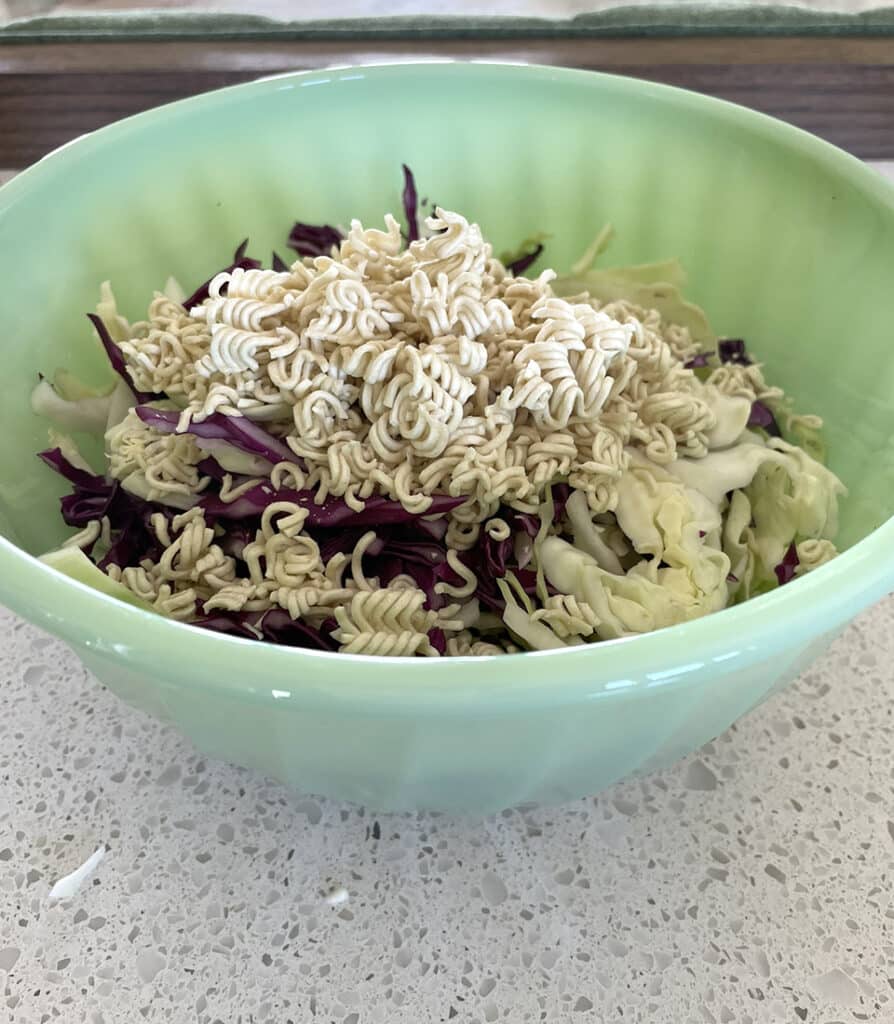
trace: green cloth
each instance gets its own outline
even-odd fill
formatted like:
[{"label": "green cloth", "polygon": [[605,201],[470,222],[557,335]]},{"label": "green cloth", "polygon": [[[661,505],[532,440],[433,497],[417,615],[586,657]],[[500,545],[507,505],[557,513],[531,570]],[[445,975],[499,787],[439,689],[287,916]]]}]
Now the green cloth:
[{"label": "green cloth", "polygon": [[151,39],[331,40],[500,39],[718,35],[793,35],[894,36],[894,6],[856,13],[839,13],[781,5],[656,4],[647,6],[620,6],[567,19],[512,17],[425,17],[419,16],[303,21],[282,21],[254,15],[152,11],[133,14],[54,15],[22,19],[0,27],[0,42],[85,41]]}]

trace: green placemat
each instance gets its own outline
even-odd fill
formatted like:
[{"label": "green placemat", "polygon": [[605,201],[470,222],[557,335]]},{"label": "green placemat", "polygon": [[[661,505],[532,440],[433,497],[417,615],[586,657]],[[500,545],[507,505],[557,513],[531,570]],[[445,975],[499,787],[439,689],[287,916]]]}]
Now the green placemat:
[{"label": "green placemat", "polygon": [[567,19],[511,17],[427,17],[417,16],[330,20],[284,21],[253,15],[148,11],[134,14],[50,15],[15,21],[0,28],[0,41],[18,42],[156,39],[163,40],[198,38],[271,40],[280,39],[328,40],[401,39],[547,38],[720,35],[805,35],[894,36],[894,6],[855,13],[830,12],[783,5],[656,4],[647,6],[620,6]]}]

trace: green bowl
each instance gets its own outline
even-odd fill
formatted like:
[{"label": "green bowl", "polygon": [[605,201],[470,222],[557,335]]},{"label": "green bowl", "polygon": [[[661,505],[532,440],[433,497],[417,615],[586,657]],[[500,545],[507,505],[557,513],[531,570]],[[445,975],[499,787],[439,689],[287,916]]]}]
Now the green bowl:
[{"label": "green bowl", "polygon": [[[125,120],[56,151],[0,190],[0,339],[5,397],[0,417],[0,596],[11,608],[66,640],[102,682],[127,701],[177,724],[202,751],[279,777],[298,789],[392,809],[429,808],[486,812],[524,801],[559,801],[591,793],[632,772],[661,766],[707,741],[803,669],[861,608],[890,591],[894,575],[894,267],[894,190],[847,154],[795,129],[736,106],[647,82],[552,68],[447,63],[344,69],[287,75],[204,95]],[[610,219],[618,232],[611,258],[619,263],[680,256],[691,275],[691,292],[724,334],[744,336],[767,365],[767,376],[826,419],[831,465],[851,489],[842,515],[842,557],[779,591],[703,619],[641,637],[567,650],[482,659],[400,660],[299,652],[206,633],[141,612],[56,573],[33,558],[63,539],[56,501],[63,487],[33,455],[46,442],[46,427],[28,409],[36,373],[66,366],[99,380],[105,372],[82,313],[94,307],[99,281],[112,278],[123,310],[135,319],[170,273],[189,286],[214,272],[247,233],[258,254],[281,248],[292,219],[380,221],[385,210],[399,210],[400,161],[411,164],[425,194],[480,221],[498,251],[537,231],[550,231],[549,262],[562,270]]]}]

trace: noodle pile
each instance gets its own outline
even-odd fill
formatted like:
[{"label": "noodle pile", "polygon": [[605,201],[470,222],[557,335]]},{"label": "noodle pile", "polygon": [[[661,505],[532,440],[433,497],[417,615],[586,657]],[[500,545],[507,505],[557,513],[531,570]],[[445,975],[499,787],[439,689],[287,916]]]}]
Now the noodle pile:
[{"label": "noodle pile", "polygon": [[[551,269],[531,278],[513,274],[463,215],[438,208],[422,237],[405,245],[398,222],[389,214],[381,231],[356,222],[329,254],[303,257],[280,271],[237,265],[210,280],[205,300],[184,306],[175,290],[156,293],[144,322],[130,324],[119,314],[107,285],[98,314],[124,360],[135,396],[109,418],[105,435],[107,475],[130,503],[129,525],[140,519],[145,545],[136,562],[115,554],[123,529],[106,508],[68,542],[91,555],[107,575],[156,610],[175,619],[277,639],[267,628],[301,628],[288,642],[373,655],[481,655],[574,644],[652,629],[704,613],[764,589],[788,550],[795,575],[833,557],[834,500],[841,486],[802,450],[749,428],[755,404],[787,414],[786,430],[816,431],[818,419],[791,415],[780,389],[768,387],[757,364],[705,360],[687,328],[631,301],[557,295]],[[754,481],[792,499],[804,473],[822,480],[831,497],[810,523],[802,516],[769,545],[761,535],[762,505]],[[688,476],[720,455],[734,466],[729,487],[710,502]],[[267,443],[256,449],[211,436],[211,425],[247,421]],[[340,508],[342,532],[317,527],[312,506]],[[400,520],[371,521],[372,498],[400,508]]]}]

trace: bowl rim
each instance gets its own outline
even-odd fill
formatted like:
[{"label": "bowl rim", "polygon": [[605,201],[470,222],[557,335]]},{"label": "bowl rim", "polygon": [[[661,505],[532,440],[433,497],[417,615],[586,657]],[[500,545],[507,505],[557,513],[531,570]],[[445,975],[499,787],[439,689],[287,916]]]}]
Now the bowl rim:
[{"label": "bowl rim", "polygon": [[[639,635],[566,649],[500,656],[427,659],[422,673],[419,660],[311,651],[273,645],[205,631],[128,605],[54,570],[0,536],[0,597],[10,608],[99,658],[155,665],[157,683],[185,677],[184,662],[201,662],[205,667],[185,684],[190,688],[250,701],[274,701],[290,708],[337,705],[356,710],[388,707],[410,713],[426,708],[443,712],[560,705],[586,700],[643,697],[659,686],[685,687],[703,669],[722,664],[725,671],[743,668],[788,650],[791,635],[816,636],[818,619],[837,629],[861,609],[894,588],[894,516],[829,563],[783,588],[689,622]],[[281,73],[166,104],[115,122],[64,144],[2,186],[2,199],[13,202],[65,167],[65,162],[179,111],[225,107],[234,96],[261,95],[289,80],[299,87],[336,81],[425,75],[464,76],[473,73],[569,83],[584,89],[630,92],[698,114],[730,119],[751,135],[801,152],[845,180],[894,215],[894,188],[856,157],[794,126],[739,105],[672,86],[602,72],[494,61],[435,60],[374,63]],[[257,682],[256,665],[261,658],[268,683]],[[297,670],[307,677],[292,685]],[[550,671],[564,673],[561,679],[550,678]]]}]

